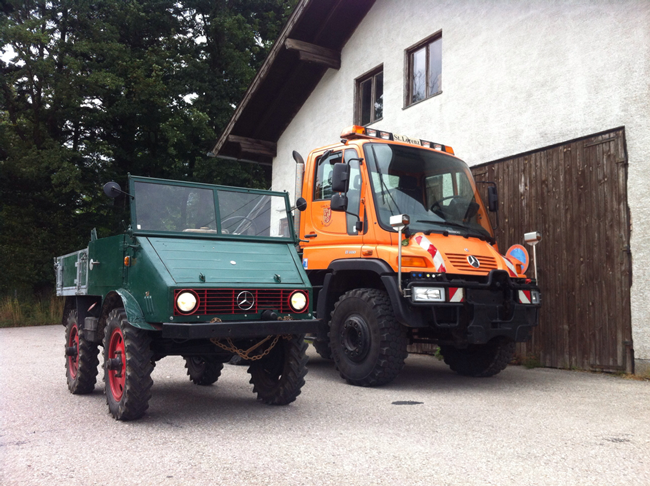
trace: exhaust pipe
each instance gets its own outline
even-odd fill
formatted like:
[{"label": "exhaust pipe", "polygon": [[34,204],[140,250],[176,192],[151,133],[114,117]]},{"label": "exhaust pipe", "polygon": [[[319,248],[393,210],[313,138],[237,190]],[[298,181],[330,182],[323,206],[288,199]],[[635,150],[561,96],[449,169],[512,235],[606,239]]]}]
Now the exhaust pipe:
[{"label": "exhaust pipe", "polygon": [[[295,183],[294,198],[295,201],[302,196],[302,190],[304,177],[305,167],[305,163],[303,158],[297,151],[293,151],[292,155],[296,163]],[[300,210],[294,214],[295,233],[299,235],[300,227]]]}]

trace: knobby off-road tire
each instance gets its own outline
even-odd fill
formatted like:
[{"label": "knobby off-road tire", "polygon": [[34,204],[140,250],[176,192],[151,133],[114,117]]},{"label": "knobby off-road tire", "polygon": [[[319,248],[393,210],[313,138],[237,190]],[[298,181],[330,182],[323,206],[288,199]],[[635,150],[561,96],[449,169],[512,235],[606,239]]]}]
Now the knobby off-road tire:
[{"label": "knobby off-road tire", "polygon": [[376,386],[386,384],[395,379],[403,367],[407,352],[408,339],[405,330],[395,318],[389,296],[385,291],[374,289],[354,289],[342,295],[336,304],[331,316],[330,335],[330,344],[333,358],[342,378],[352,385],[361,386]]},{"label": "knobby off-road tire", "polygon": [[266,357],[252,363],[247,371],[251,376],[250,383],[254,385],[253,392],[257,394],[257,398],[267,404],[274,405],[285,405],[293,402],[300,393],[305,382],[304,378],[307,373],[306,365],[309,359],[305,354],[308,346],[304,341],[304,335],[295,335],[289,340],[281,338],[273,349]]},{"label": "knobby off-road tire", "polygon": [[220,376],[223,368],[223,363],[215,361],[205,357],[196,356],[186,357],[184,355],[185,365],[190,381],[197,385],[204,386],[209,386],[216,382]]},{"label": "knobby off-road tire", "polygon": [[77,310],[70,310],[66,317],[65,337],[66,341],[65,347],[72,351],[65,356],[66,377],[68,389],[73,394],[87,394],[92,392],[95,387],[98,370],[99,361],[98,356],[99,350],[97,345],[86,340],[83,336],[78,323],[78,315]]},{"label": "knobby off-road tire", "polygon": [[315,338],[312,344],[319,355],[323,358],[328,360],[332,360],[332,354],[330,346],[329,337],[329,323],[324,323],[319,324],[317,333]]},{"label": "knobby off-road tire", "polygon": [[515,351],[515,343],[506,339],[498,338],[482,345],[471,345],[465,349],[458,349],[451,346],[441,346],[440,351],[444,358],[445,363],[454,371],[462,375],[476,377],[490,377],[495,375],[504,370],[512,359]]},{"label": "knobby off-road tire", "polygon": [[321,340],[317,338],[312,343],[317,353],[323,358],[327,360],[331,360],[333,359],[331,350],[329,340]]},{"label": "knobby off-road tire", "polygon": [[[151,338],[147,332],[136,328],[129,324],[125,310],[121,308],[115,308],[109,313],[106,324],[104,342],[104,376],[106,400],[111,414],[118,420],[133,420],[143,416],[148,407],[148,403],[151,397],[151,389],[153,382],[151,375],[153,369],[151,343]],[[121,369],[109,369],[109,363],[112,359],[115,364],[121,362]]]}]

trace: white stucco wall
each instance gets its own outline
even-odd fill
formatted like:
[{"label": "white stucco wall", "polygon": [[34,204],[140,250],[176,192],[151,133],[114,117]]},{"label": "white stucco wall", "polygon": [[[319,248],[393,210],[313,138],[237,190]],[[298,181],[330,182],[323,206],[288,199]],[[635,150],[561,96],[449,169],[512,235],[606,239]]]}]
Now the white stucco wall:
[{"label": "white stucco wall", "polygon": [[[311,149],[337,141],[341,130],[353,123],[354,78],[383,63],[384,74],[384,117],[375,126],[391,131],[448,144],[471,166],[618,127],[625,126],[629,161],[628,199],[631,212],[633,269],[632,324],[637,371],[650,370],[650,166],[650,0],[538,0],[486,1],[378,0],[342,51],[341,70],[329,70],[278,142],[278,155],[273,166],[273,188],[293,192],[295,167],[290,153],[295,149],[305,157]],[[404,110],[404,49],[442,29],[442,94]]]}]

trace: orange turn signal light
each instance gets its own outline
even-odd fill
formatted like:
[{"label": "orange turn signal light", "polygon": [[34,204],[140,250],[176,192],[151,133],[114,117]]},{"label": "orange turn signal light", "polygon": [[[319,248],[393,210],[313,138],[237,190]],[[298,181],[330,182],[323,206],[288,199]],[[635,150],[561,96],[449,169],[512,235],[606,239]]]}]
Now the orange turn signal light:
[{"label": "orange turn signal light", "polygon": [[128,267],[130,266],[131,258],[130,256],[126,256],[125,258],[124,256],[124,266]]},{"label": "orange turn signal light", "polygon": [[346,128],[341,132],[340,137],[344,139],[349,137],[352,135],[365,135],[366,133],[365,128],[361,126],[353,125],[351,126]]},{"label": "orange turn signal light", "polygon": [[425,258],[421,257],[403,256],[402,259],[402,266],[409,267],[427,267],[427,262]]}]

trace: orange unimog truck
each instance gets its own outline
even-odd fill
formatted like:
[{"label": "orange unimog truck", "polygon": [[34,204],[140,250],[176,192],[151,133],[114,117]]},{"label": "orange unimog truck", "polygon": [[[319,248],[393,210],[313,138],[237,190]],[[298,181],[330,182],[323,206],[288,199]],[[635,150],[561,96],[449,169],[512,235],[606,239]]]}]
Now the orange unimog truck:
[{"label": "orange unimog truck", "polygon": [[525,276],[529,256],[523,246],[515,245],[506,256],[499,254],[488,212],[498,209],[497,189],[493,183],[488,187],[488,210],[484,205],[467,164],[455,156],[451,147],[354,125],[342,132],[339,143],[313,150],[305,163],[296,151],[293,156],[298,165],[297,191],[302,193],[297,205],[301,212],[299,223],[303,264],[314,288],[315,308],[322,323],[313,344],[321,356],[333,359],[342,377],[352,385],[369,386],[386,384],[394,379],[403,367],[409,343],[437,343],[446,363],[455,371],[463,375],[485,377],[500,373],[512,359],[516,342],[525,342],[538,322],[540,291],[535,281]]}]

